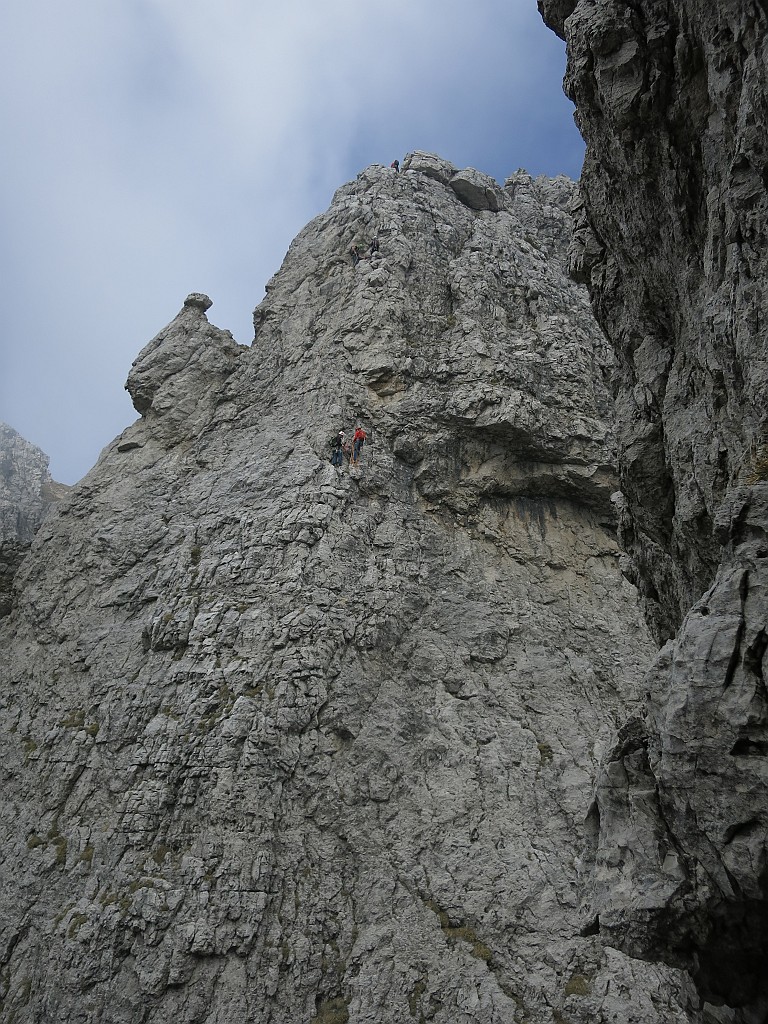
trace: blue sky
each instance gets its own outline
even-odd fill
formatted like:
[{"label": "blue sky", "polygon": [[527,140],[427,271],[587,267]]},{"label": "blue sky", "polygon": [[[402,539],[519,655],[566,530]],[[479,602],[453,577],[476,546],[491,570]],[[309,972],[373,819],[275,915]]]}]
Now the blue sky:
[{"label": "blue sky", "polygon": [[123,387],[131,363],[145,343],[176,314],[189,291],[204,291],[215,301],[209,319],[250,344],[252,312],[293,237],[309,219],[328,206],[334,190],[370,163],[386,163],[416,148],[438,153],[460,167],[474,166],[501,180],[520,167],[538,173],[579,175],[584,150],[561,86],[565,60],[562,43],[544,27],[532,0],[391,0],[373,5],[363,0],[218,0],[216,5],[196,0],[4,0],[0,13],[0,271],[4,285],[4,329],[0,347],[0,417],[49,454],[54,477],[71,484],[89,470],[103,446],[137,417]]}]

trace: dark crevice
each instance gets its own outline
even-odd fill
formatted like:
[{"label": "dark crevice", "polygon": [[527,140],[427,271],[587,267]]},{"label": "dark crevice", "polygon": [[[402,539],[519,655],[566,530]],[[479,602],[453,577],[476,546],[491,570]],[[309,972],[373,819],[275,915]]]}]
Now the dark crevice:
[{"label": "dark crevice", "polygon": [[756,819],[749,819],[751,820],[731,826],[727,829],[724,840],[724,845],[730,844],[736,837],[745,836],[754,832],[761,827],[760,822]]},{"label": "dark crevice", "polygon": [[765,652],[768,647],[768,636],[765,629],[761,629],[755,638],[745,651],[743,662],[745,668],[758,678],[764,686],[764,676],[762,663]]},{"label": "dark crevice", "polygon": [[579,931],[579,935],[582,937],[588,937],[600,934],[599,933],[600,927],[600,920],[599,915],[595,915],[592,919],[585,923]]},{"label": "dark crevice", "polygon": [[768,756],[768,741],[762,740],[758,740],[747,737],[742,737],[735,742],[730,752],[731,756],[763,757]]},{"label": "dark crevice", "polygon": [[726,672],[723,689],[728,689],[732,682],[736,671],[741,661],[741,644],[745,629],[745,625],[744,608],[748,592],[749,576],[749,572],[744,572],[739,582],[739,591],[741,607],[740,620],[731,655]]},{"label": "dark crevice", "polygon": [[741,642],[744,631],[744,620],[742,618],[739,624],[731,656],[726,671],[723,688],[727,689],[733,681],[735,672],[740,662],[740,656]]}]

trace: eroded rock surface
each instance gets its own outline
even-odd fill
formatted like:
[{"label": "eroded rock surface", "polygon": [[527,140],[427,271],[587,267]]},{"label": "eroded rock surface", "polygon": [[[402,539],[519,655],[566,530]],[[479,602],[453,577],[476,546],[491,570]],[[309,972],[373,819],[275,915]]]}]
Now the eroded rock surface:
[{"label": "eroded rock surface", "polygon": [[588,145],[571,267],[590,287],[595,310],[617,353],[616,395],[622,488],[626,496],[622,530],[652,625],[660,638],[678,634],[651,671],[646,719],[625,729],[602,777],[592,823],[594,831],[593,912],[604,937],[632,954],[688,966],[706,997],[724,1006],[716,1019],[763,1021],[768,1011],[768,853],[768,694],[765,686],[767,613],[766,400],[766,222],[768,214],[767,17],[764,3],[729,0],[644,0],[626,5],[607,0],[539,0],[546,19],[568,42],[567,90],[577,104],[577,120]]},{"label": "eroded rock surface", "polygon": [[0,616],[6,615],[11,608],[13,579],[50,505],[68,492],[67,486],[53,481],[48,470],[49,459],[41,450],[26,440],[7,424],[0,422]]},{"label": "eroded rock surface", "polygon": [[[245,350],[208,322],[203,301],[193,302],[139,355],[128,384],[142,417],[108,448],[95,469],[45,523],[21,574],[17,608],[4,626],[3,728],[11,743],[2,770],[0,815],[5,857],[0,914],[1,995],[15,1021],[355,1023],[419,1021],[486,1024],[698,1020],[698,999],[684,971],[642,963],[580,934],[578,865],[595,769],[617,724],[638,709],[640,670],[653,651],[633,588],[621,575],[615,531],[613,444],[607,429],[609,353],[582,291],[565,274],[572,185],[517,175],[496,191],[499,209],[473,209],[450,186],[456,170],[434,156],[415,154],[400,173],[374,166],[338,191],[331,208],[300,233],[255,313],[255,345]],[[329,465],[331,435],[358,422],[370,433],[359,467]],[[352,244],[366,257],[352,267]]]},{"label": "eroded rock surface", "polygon": [[766,259],[765,226],[768,213],[765,68],[768,61],[765,8],[755,1],[647,0],[634,4],[541,0],[539,5],[552,26],[566,35],[570,53],[565,87],[577,106],[577,120],[588,145],[581,188],[583,204],[572,257],[577,274],[589,283],[598,317],[617,351],[617,411],[623,487],[632,507],[624,538],[635,559],[657,629],[662,636],[672,636],[694,601],[711,585],[720,557],[713,524],[727,489],[747,472],[765,438],[768,361],[764,340]]},{"label": "eroded rock surface", "polygon": [[768,945],[768,917],[765,905],[765,847],[766,757],[764,656],[766,651],[766,585],[768,484],[737,490],[721,513],[720,534],[727,551],[714,583],[685,619],[676,641],[663,648],[648,678],[649,698],[643,719],[624,727],[601,775],[589,824],[589,861],[594,867],[587,917],[613,942],[635,955],[658,957],[689,967],[706,998],[745,1010],[729,1020],[762,1020],[764,1016],[765,952]]}]

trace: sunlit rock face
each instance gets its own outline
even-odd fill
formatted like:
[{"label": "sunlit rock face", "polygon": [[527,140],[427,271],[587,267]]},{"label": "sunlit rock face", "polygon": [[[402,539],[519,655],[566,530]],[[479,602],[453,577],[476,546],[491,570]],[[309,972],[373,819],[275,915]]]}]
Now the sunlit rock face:
[{"label": "sunlit rock face", "polygon": [[[583,291],[565,273],[574,185],[516,174],[503,186],[423,152],[404,160],[402,173],[374,165],[337,193],[330,208],[298,235],[255,314],[255,344],[247,349],[207,321],[208,298],[191,295],[177,317],[139,354],[127,384],[142,418],[106,449],[96,467],[43,525],[17,580],[16,608],[3,624],[3,733],[8,739],[0,789],[4,865],[0,915],[2,1004],[17,1021],[330,1022],[681,1022],[697,1019],[697,996],[685,972],[632,959],[583,934],[578,871],[596,767],[619,723],[638,711],[642,667],[654,653],[634,589],[620,572],[607,376],[612,361]],[[360,422],[369,436],[358,465],[331,466],[330,438]]]},{"label": "sunlit rock face", "polygon": [[615,349],[617,426],[622,485],[626,498],[621,535],[633,557],[634,571],[653,629],[661,639],[678,634],[651,671],[646,720],[623,733],[604,774],[593,816],[593,915],[605,937],[632,954],[687,965],[707,998],[736,1008],[727,1020],[764,1020],[768,1009],[768,862],[766,858],[768,710],[765,676],[768,529],[766,434],[766,286],[768,184],[765,4],[740,0],[643,0],[633,3],[539,0],[546,19],[568,42],[567,90],[577,104],[577,120],[588,145],[571,269],[589,285],[596,313]]},{"label": "sunlit rock face", "polygon": [[68,488],[53,481],[48,470],[49,459],[41,450],[26,440],[7,424],[0,422],[0,616],[7,614],[11,608],[13,579],[50,505],[67,492]]}]

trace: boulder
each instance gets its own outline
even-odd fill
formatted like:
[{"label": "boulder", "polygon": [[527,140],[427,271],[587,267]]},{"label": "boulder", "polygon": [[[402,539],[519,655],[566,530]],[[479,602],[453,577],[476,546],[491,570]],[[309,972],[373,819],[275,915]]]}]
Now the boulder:
[{"label": "boulder", "polygon": [[451,177],[449,185],[463,203],[471,209],[480,211],[485,210],[497,212],[504,207],[504,194],[494,179],[472,168],[467,168],[457,172]]},{"label": "boulder", "polygon": [[457,170],[450,162],[434,154],[421,151],[415,151],[406,155],[401,166],[401,172],[414,171],[436,180],[443,184],[447,185]]}]

